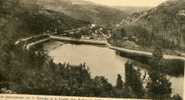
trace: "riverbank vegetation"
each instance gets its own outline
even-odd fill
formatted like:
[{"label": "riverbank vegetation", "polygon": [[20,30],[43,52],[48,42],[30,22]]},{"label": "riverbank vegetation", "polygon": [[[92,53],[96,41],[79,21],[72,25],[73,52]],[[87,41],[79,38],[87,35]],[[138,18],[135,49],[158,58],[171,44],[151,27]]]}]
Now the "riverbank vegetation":
[{"label": "riverbank vegetation", "polygon": [[125,64],[126,72],[126,78],[125,85],[128,89],[129,90],[128,93],[131,93],[133,98],[142,98],[156,100],[182,100],[182,99],[178,94],[172,95],[172,92],[171,83],[167,77],[167,75],[160,72],[160,66],[156,65],[152,65],[153,67],[155,66],[155,69],[149,69],[144,71],[144,72],[145,73],[141,72],[142,68],[141,65],[135,63],[135,61],[129,61]]},{"label": "riverbank vegetation", "polygon": [[[177,100],[172,98],[171,93],[171,83],[165,78],[164,74],[161,74],[158,68],[158,64],[152,66],[157,70],[150,70],[149,77],[150,81],[148,82],[146,87],[143,86],[144,83],[141,77],[142,76],[139,70],[135,66],[134,62],[130,62],[130,61],[125,64],[126,70],[126,79],[127,80],[123,81],[121,75],[117,75],[117,81],[116,86],[114,86],[108,82],[108,80],[103,76],[91,77],[90,70],[86,64],[82,64],[74,66],[67,63],[61,64],[55,64],[52,59],[47,59],[51,57],[49,57],[45,54],[41,52],[29,51],[23,51],[23,49],[9,44],[3,48],[4,52],[1,56],[0,64],[0,81],[1,93],[7,93],[30,94],[54,95],[71,96],[76,96],[99,97],[103,97],[126,98],[161,98],[171,100]],[[159,80],[163,83],[161,84],[156,80]],[[155,87],[157,83],[159,86]]]}]

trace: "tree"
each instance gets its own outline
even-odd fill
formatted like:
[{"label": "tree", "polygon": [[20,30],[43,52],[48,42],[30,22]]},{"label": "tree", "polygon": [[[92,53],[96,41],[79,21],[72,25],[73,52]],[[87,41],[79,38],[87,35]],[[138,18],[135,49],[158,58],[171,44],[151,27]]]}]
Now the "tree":
[{"label": "tree", "polygon": [[96,86],[95,91],[96,96],[106,97],[110,97],[112,94],[111,95],[112,90],[112,86],[109,82],[108,84],[107,78],[106,80],[103,76],[98,76],[96,77],[95,77],[94,81]]},{"label": "tree", "polygon": [[124,28],[121,28],[120,30],[121,34],[121,38],[122,37],[126,36],[126,32]]},{"label": "tree", "polygon": [[162,59],[163,55],[162,49],[160,47],[156,47],[152,55],[153,55],[153,57],[159,60]]},{"label": "tree", "polygon": [[155,47],[155,48],[152,54],[152,59],[149,60],[149,63],[151,67],[150,71],[151,70],[155,70],[161,72],[161,68],[165,65],[162,64],[164,64],[163,55],[162,49],[159,47]]},{"label": "tree", "polygon": [[133,63],[129,61],[125,64],[126,72],[126,86],[132,87],[131,88],[132,92],[134,93],[137,98],[142,98],[143,97],[145,92],[144,89],[143,85],[141,84],[143,84],[141,78],[140,80],[141,72],[140,74],[139,70],[134,69],[133,64]]},{"label": "tree", "polygon": [[82,33],[74,33],[73,36],[74,38],[79,39],[80,39],[82,35],[80,34]]},{"label": "tree", "polygon": [[117,79],[116,88],[121,89],[123,88],[123,83],[122,78],[120,74],[118,74]]},{"label": "tree", "polygon": [[155,99],[166,99],[170,98],[171,92],[172,94],[171,84],[167,78],[162,74],[158,71],[149,71],[150,80],[148,84],[147,85],[148,90],[147,94],[148,92],[148,97],[151,97]]},{"label": "tree", "polygon": [[161,65],[162,61],[162,55],[163,57],[162,50],[160,48],[156,48],[153,53],[153,57],[151,61],[151,66],[150,64],[151,68],[149,70],[149,74],[150,80],[147,85],[148,92],[147,93],[148,97],[151,97],[155,99],[169,99],[172,92],[171,85],[170,81],[167,79],[165,75],[161,72],[162,64]]},{"label": "tree", "polygon": [[127,31],[127,33],[132,34],[134,36],[135,36],[139,39],[138,44],[142,46],[150,46],[151,43],[153,38],[151,38],[151,35],[149,30],[145,27],[141,25],[130,25],[126,27]]},{"label": "tree", "polygon": [[126,32],[124,28],[120,28],[113,30],[113,33],[112,37],[115,39],[121,39],[126,36],[127,33]]},{"label": "tree", "polygon": [[172,97],[173,99],[174,100],[183,100],[182,97],[177,94]]}]

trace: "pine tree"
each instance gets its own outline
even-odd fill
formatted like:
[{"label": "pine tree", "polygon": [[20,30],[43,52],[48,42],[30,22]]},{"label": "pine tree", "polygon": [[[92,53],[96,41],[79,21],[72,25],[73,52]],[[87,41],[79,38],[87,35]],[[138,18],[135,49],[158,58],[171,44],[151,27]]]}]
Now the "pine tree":
[{"label": "pine tree", "polygon": [[152,97],[154,99],[169,99],[172,92],[171,85],[171,84],[164,74],[160,72],[162,71],[160,70],[162,66],[161,64],[162,58],[163,57],[162,50],[160,48],[156,48],[156,50],[154,50],[153,55],[153,59],[151,60],[152,66],[151,64],[151,69],[149,70],[149,74],[150,80],[147,85],[148,92],[146,93],[148,93],[148,97]]},{"label": "pine tree", "polygon": [[122,78],[120,74],[118,74],[117,79],[116,88],[121,89],[123,88],[123,83]]},{"label": "pine tree", "polygon": [[131,89],[137,98],[142,98],[144,95],[144,89],[142,84],[143,84],[140,78],[141,75],[139,71],[133,68],[133,66],[132,62],[127,62],[125,68],[126,66],[126,85],[130,87],[131,87]]}]

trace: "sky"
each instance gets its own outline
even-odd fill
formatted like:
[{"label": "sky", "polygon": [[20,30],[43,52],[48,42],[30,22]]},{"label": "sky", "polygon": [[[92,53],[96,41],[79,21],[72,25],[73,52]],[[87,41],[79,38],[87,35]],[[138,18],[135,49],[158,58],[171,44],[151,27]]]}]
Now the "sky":
[{"label": "sky", "polygon": [[163,2],[167,0],[85,0],[87,1],[91,1],[96,3],[99,4],[110,6],[149,6],[153,7],[158,5]]}]

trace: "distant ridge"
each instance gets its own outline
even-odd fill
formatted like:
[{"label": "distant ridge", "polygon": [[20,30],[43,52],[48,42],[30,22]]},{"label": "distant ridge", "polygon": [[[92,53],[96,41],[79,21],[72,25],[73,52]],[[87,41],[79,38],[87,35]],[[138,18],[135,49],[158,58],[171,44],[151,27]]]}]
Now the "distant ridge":
[{"label": "distant ridge", "polygon": [[96,4],[88,1],[82,0],[37,0],[37,4],[38,4],[47,9],[63,13],[66,15],[71,17],[75,19],[81,20],[88,21],[92,23],[99,24],[103,25],[112,26],[121,21],[121,19],[125,18],[128,14],[123,11],[113,8],[107,6],[99,5]]}]

